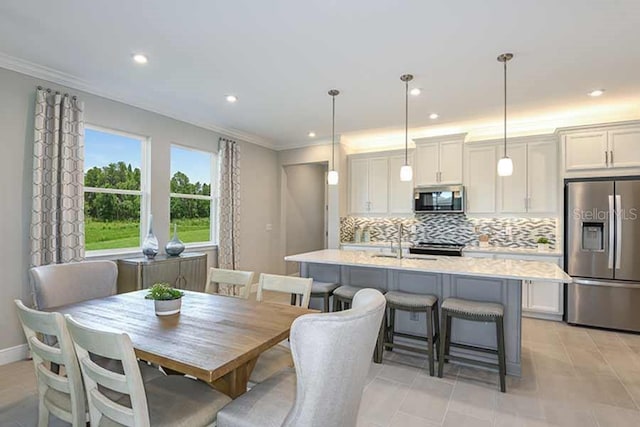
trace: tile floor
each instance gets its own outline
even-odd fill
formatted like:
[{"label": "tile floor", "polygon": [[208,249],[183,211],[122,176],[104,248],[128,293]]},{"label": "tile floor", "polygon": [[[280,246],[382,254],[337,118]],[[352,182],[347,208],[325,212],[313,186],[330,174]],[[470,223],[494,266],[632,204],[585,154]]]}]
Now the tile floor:
[{"label": "tile floor", "polygon": [[[363,398],[358,427],[419,427],[550,426],[609,427],[640,426],[640,335],[618,333],[568,326],[562,323],[523,319],[523,374],[522,378],[508,377],[506,394],[499,393],[497,387],[497,375],[477,369],[448,365],[444,379],[428,377],[424,358],[386,352],[384,364],[372,366]],[[37,399],[32,363],[25,361],[0,367],[0,427],[35,427],[37,418]],[[52,426],[61,426],[66,424],[52,422]]]}]

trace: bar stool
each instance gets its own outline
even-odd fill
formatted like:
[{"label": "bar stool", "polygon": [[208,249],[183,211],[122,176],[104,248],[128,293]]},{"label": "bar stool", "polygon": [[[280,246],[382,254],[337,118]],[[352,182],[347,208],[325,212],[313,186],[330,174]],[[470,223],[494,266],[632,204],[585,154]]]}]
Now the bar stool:
[{"label": "bar stool", "polygon": [[[385,337],[384,348],[392,349],[396,348],[428,355],[429,371],[430,376],[434,376],[434,360],[440,346],[439,331],[438,298],[433,295],[416,294],[398,291],[390,291],[385,294],[389,316],[388,324],[385,328]],[[396,310],[411,312],[416,313],[423,312],[426,314],[427,336],[425,337],[411,334],[395,332],[395,314]],[[401,344],[394,343],[394,336],[399,336],[413,339],[422,340],[427,342],[427,349]],[[434,344],[436,349],[434,354]]]},{"label": "bar stool", "polygon": [[336,289],[340,286],[338,283],[317,281],[315,279],[312,284],[311,297],[322,297],[324,302],[324,307],[323,312],[330,312],[329,299],[333,294],[335,289]]},{"label": "bar stool", "polygon": [[[347,285],[343,285],[336,288],[333,292],[333,312],[341,311],[350,308],[353,299],[356,293],[365,288]],[[382,363],[385,326],[385,322],[384,318],[381,324],[379,336],[374,351],[373,359],[375,363]],[[375,288],[384,294],[387,291]]]},{"label": "bar stool", "polygon": [[[506,364],[503,319],[504,315],[504,308],[502,304],[452,298],[446,298],[442,304],[442,334],[444,341],[439,350],[439,359],[438,376],[442,379],[444,364],[449,360],[456,360],[471,364],[479,365],[492,368],[498,368],[500,379],[500,389],[503,394],[506,390]],[[451,342],[451,321],[453,317],[478,322],[492,322],[496,323],[497,345],[497,350]],[[449,356],[450,346],[497,355],[498,364],[489,363],[458,356]]]}]

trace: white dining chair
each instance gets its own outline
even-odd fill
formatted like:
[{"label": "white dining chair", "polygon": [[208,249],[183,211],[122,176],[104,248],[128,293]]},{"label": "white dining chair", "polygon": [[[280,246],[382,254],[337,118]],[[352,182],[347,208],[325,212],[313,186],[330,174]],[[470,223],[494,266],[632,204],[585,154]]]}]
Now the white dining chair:
[{"label": "white dining chair", "polygon": [[[65,315],[66,323],[73,341],[80,366],[83,375],[92,426],[109,427],[124,426],[135,427],[214,426],[219,410],[232,400],[203,382],[193,380],[183,376],[165,376],[143,383],[131,340],[126,333],[97,330],[80,324],[69,315]],[[120,373],[103,368],[91,360],[89,353],[120,361],[124,372]],[[113,400],[103,393],[104,388],[124,394],[120,399]]]},{"label": "white dining chair", "polygon": [[[253,282],[254,272],[246,271],[234,270],[215,268],[210,268],[208,274],[205,292],[211,294],[219,294],[219,285],[223,284],[241,288],[238,297],[245,299],[248,299],[251,292],[251,286]],[[232,297],[237,295],[228,295]]]},{"label": "white dining chair", "polygon": [[[259,302],[264,301],[265,295],[265,291],[281,293],[287,295],[287,301],[291,296],[300,301],[300,305],[305,308],[308,308],[310,299],[312,279],[268,274],[261,274],[259,279],[258,290],[256,298]],[[260,355],[252,372],[249,381],[254,384],[262,382],[282,370],[293,366],[293,361],[287,340],[272,347]]]},{"label": "white dining chair", "polygon": [[[28,308],[19,300],[14,300],[33,360],[37,379],[39,400],[38,427],[45,427],[49,425],[49,418],[50,414],[76,427],[86,426],[87,420],[84,389],[80,370],[72,342],[65,325],[63,317],[60,313],[50,313],[42,312]],[[56,346],[49,345],[40,339],[45,335],[55,337],[56,341]],[[51,363],[64,367],[64,376],[50,369]]]},{"label": "white dining chair", "polygon": [[[371,356],[381,331],[380,327],[385,309],[385,298],[378,290],[364,288],[355,295],[351,309],[334,313],[307,314],[294,321],[291,332],[291,347],[296,370],[286,370],[258,385],[226,406],[218,415],[218,427],[256,427],[260,426],[313,427],[330,426],[355,427],[367,374],[371,363]],[[346,352],[344,342],[350,343]]]},{"label": "white dining chair", "polygon": [[62,264],[57,264],[35,267],[29,270],[33,299],[35,308],[41,310],[70,304],[87,300],[115,295],[117,290],[117,280],[118,272],[116,263],[112,261],[85,261]]}]

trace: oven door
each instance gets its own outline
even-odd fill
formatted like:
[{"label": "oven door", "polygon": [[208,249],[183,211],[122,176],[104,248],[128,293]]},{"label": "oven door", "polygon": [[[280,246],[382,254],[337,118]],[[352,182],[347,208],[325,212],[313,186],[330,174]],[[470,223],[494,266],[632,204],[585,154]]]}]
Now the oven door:
[{"label": "oven door", "polygon": [[464,213],[464,192],[462,186],[451,186],[449,187],[417,187],[414,192],[414,211],[417,213]]}]

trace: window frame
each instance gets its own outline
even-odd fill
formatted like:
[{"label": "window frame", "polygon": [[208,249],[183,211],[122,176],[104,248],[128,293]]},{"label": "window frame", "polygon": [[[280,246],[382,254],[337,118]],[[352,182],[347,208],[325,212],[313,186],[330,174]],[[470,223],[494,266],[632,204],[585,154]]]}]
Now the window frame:
[{"label": "window frame", "polygon": [[171,215],[171,198],[175,197],[179,198],[199,200],[210,200],[210,221],[209,240],[207,241],[185,243],[186,248],[214,245],[218,245],[218,223],[219,187],[218,183],[219,179],[218,171],[219,163],[219,154],[214,151],[210,151],[174,142],[171,141],[169,153],[170,168],[169,187],[170,188],[172,176],[171,172],[172,152],[173,147],[184,150],[207,154],[211,156],[210,163],[210,196],[179,193],[174,193],[170,191],[168,203],[169,211],[170,239],[172,234],[171,229],[172,222]]},{"label": "window frame", "polygon": [[[138,246],[122,248],[116,248],[92,250],[85,250],[86,257],[91,258],[119,254],[138,252],[147,233],[150,208],[150,167],[150,137],[116,129],[93,124],[89,124],[85,123],[84,130],[88,129],[99,132],[112,134],[139,141],[141,154],[140,161],[140,190],[134,190],[92,187],[83,186],[83,199],[86,192],[108,194],[131,195],[140,196],[140,221]],[[83,148],[83,158],[86,158],[86,141]]]}]

